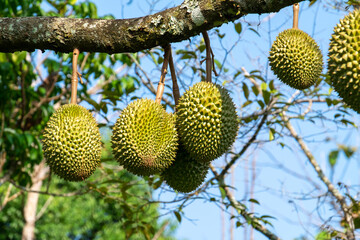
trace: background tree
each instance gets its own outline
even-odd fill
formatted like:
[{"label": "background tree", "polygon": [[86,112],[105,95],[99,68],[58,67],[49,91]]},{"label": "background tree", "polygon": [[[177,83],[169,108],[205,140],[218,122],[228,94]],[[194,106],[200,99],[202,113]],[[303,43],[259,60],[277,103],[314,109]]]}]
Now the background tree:
[{"label": "background tree", "polygon": [[[348,160],[358,156],[357,145],[340,143],[328,153],[328,166],[320,166],[316,152],[317,143],[337,142],[328,133],[339,128],[358,133],[353,111],[345,106],[326,82],[325,74],[314,87],[303,91],[293,91],[282,85],[269,73],[267,65],[254,70],[248,70],[237,65],[231,60],[233,48],[242,42],[246,32],[262,33],[260,29],[247,21],[234,21],[250,13],[260,14],[278,11],[298,1],[253,1],[217,0],[185,1],[175,6],[161,6],[164,10],[148,16],[129,20],[115,20],[109,15],[98,21],[96,5],[90,1],[37,1],[0,1],[0,52],[0,88],[1,128],[0,135],[1,151],[0,160],[1,224],[5,230],[4,238],[19,238],[20,234],[26,239],[59,237],[63,234],[70,238],[108,238],[112,233],[119,238],[138,238],[155,239],[160,235],[167,240],[172,235],[169,221],[154,221],[160,216],[157,207],[162,207],[162,213],[173,213],[179,222],[184,216],[186,208],[197,199],[216,204],[227,213],[236,226],[246,230],[249,226],[268,239],[279,239],[276,229],[272,228],[269,213],[257,206],[267,202],[254,192],[257,169],[266,169],[266,164],[257,164],[255,156],[263,152],[270,156],[274,176],[280,170],[307,185],[285,195],[297,207],[301,206],[296,201],[310,199],[317,202],[316,207],[320,221],[309,221],[305,229],[315,228],[319,239],[354,239],[357,233],[358,217],[357,184],[345,184],[337,174],[342,153]],[[175,54],[176,70],[182,92],[194,83],[205,77],[203,62],[206,47],[203,39],[195,36],[202,32],[214,28],[210,35],[212,42],[218,41],[218,48],[213,48],[216,57],[214,61],[218,76],[214,80],[230,90],[237,104],[241,125],[237,141],[232,150],[222,159],[214,162],[211,168],[212,175],[196,192],[189,194],[176,194],[164,184],[159,176],[148,177],[142,180],[127,173],[114,162],[111,155],[104,155],[100,169],[88,180],[82,183],[67,183],[52,175],[44,162],[41,149],[41,132],[53,111],[68,101],[70,94],[71,53],[74,47],[80,47],[79,67],[84,82],[79,89],[80,103],[93,110],[102,127],[111,127],[121,109],[134,99],[154,95],[163,55],[161,46],[191,38],[191,42],[185,41],[178,45]],[[230,173],[236,168],[246,167],[252,178],[252,188],[239,197],[240,188],[235,192]],[[271,151],[276,146],[283,147],[282,153],[298,159],[300,169],[277,160],[277,154]],[[238,37],[231,46],[226,46],[224,40],[229,33],[215,27],[230,21]],[[166,82],[164,102],[170,112],[174,106],[170,83]],[[334,6],[348,10],[345,2],[323,1],[315,4],[322,7]],[[281,196],[279,189],[264,187],[266,191]],[[30,51],[50,49],[55,51],[16,52],[21,50]],[[43,18],[39,16],[53,16],[66,18]],[[32,19],[16,17],[38,16]],[[306,215],[308,210],[304,208],[300,211]],[[311,129],[315,135],[303,130]],[[71,214],[82,218],[69,218]],[[340,168],[344,172],[350,169]]]}]

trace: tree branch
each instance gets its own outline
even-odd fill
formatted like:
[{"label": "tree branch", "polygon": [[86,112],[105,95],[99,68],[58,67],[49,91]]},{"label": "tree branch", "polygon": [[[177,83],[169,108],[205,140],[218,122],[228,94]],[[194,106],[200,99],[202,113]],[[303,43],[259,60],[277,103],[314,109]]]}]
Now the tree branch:
[{"label": "tree branch", "polygon": [[265,227],[258,219],[254,218],[253,214],[247,212],[246,208],[241,204],[239,203],[231,192],[229,188],[224,184],[224,176],[218,174],[214,167],[210,164],[210,168],[213,173],[215,177],[219,181],[219,185],[224,189],[226,197],[231,204],[239,213],[242,216],[246,219],[251,219],[252,223],[251,226],[255,229],[260,232],[268,238],[268,239],[273,240],[280,240],[280,238]]},{"label": "tree branch", "polygon": [[155,14],[139,18],[107,20],[99,19],[85,19],[46,17],[0,18],[0,52],[31,51],[38,49],[43,50],[47,49],[59,52],[72,52],[74,48],[78,48],[81,52],[103,52],[107,53],[136,52],[158,46],[164,46],[170,43],[183,41],[197,35],[202,32],[219,26],[224,23],[238,19],[246,14],[254,13],[259,14],[263,13],[276,12],[285,7],[304,0],[185,0],[182,4]]},{"label": "tree branch", "polygon": [[351,213],[351,208],[347,205],[344,197],[332,183],[327,177],[322,170],[315,158],[306,144],[303,140],[297,133],[287,117],[284,111],[281,116],[286,128],[288,129],[292,137],[294,138],[301,148],[321,180],[326,186],[328,190],[331,194],[337,201],[340,205],[343,213],[344,214],[344,218],[348,226],[347,227],[346,234],[348,239],[355,239],[354,231],[355,227],[354,224],[354,220]]}]

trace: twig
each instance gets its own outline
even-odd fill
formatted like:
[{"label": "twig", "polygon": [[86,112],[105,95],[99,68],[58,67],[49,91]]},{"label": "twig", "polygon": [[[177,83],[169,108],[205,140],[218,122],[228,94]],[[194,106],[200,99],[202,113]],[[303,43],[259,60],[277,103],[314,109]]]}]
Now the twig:
[{"label": "twig", "polygon": [[40,100],[24,117],[22,120],[21,126],[23,127],[25,123],[25,120],[37,111],[43,104],[44,103],[48,100],[50,95],[53,90],[58,79],[59,75],[56,75],[55,78],[55,80],[53,81],[51,86],[47,92],[45,97]]},{"label": "twig", "polygon": [[353,218],[351,212],[351,208],[347,206],[346,201],[344,197],[335,187],[327,177],[324,173],[304,141],[297,133],[291,124],[289,120],[284,111],[283,111],[281,116],[286,128],[288,129],[291,135],[296,141],[300,146],[306,156],[321,180],[326,186],[328,190],[334,197],[340,205],[343,213],[344,214],[344,218],[348,226],[346,233],[348,239],[355,239],[354,230],[355,229],[354,224]]},{"label": "twig", "polygon": [[[175,103],[175,106],[179,105],[178,104],[179,98],[180,98],[180,94],[179,87],[177,81],[175,69],[172,54],[171,50],[170,48],[169,64],[173,86],[173,95]],[[176,111],[176,107],[175,107],[175,111]]]},{"label": "twig", "polygon": [[212,50],[211,49],[210,40],[208,35],[206,31],[203,31],[202,33],[204,40],[206,48],[206,82],[212,82],[212,59],[211,54]]},{"label": "twig", "polygon": [[62,194],[56,193],[51,193],[44,191],[35,191],[30,189],[26,187],[21,186],[15,183],[14,181],[10,180],[9,182],[17,188],[23,191],[36,193],[53,196],[58,197],[69,197],[77,195],[82,195],[87,193],[91,191],[91,189],[86,189],[86,191],[78,191],[67,193]]},{"label": "twig", "polygon": [[237,201],[233,194],[231,192],[229,188],[224,184],[224,180],[223,176],[218,174],[214,167],[210,164],[210,168],[214,175],[217,180],[218,178],[219,186],[224,189],[226,197],[233,207],[238,211],[240,215],[244,217],[246,220],[251,219],[252,223],[251,226],[255,229],[260,232],[268,238],[268,239],[273,240],[280,240],[280,238],[269,230],[262,224],[261,224],[259,220],[253,217],[253,214],[247,212],[245,207]]},{"label": "twig", "polygon": [[79,51],[76,47],[73,51],[72,66],[72,71],[71,88],[71,101],[69,101],[73,104],[77,104],[77,94],[78,76],[77,63],[80,51],[79,53]]},{"label": "twig", "polygon": [[45,212],[48,207],[51,203],[54,198],[54,196],[50,196],[45,203],[36,216],[36,221],[40,219]]},{"label": "twig", "polygon": [[217,78],[219,75],[216,70],[215,65],[215,56],[211,48],[212,65],[213,69],[212,69],[214,73],[214,74]]},{"label": "twig", "polygon": [[249,140],[243,147],[241,151],[238,153],[233,155],[230,162],[226,165],[220,174],[221,177],[224,177],[227,172],[231,167],[237,160],[239,158],[243,155],[248,148],[256,139],[256,138],[262,127],[266,121],[268,115],[270,110],[277,100],[277,98],[274,98],[270,103],[266,109],[260,122],[255,132],[251,138]]},{"label": "twig", "polygon": [[85,66],[87,60],[90,55],[90,52],[87,52],[86,55],[85,55],[83,60],[81,64],[80,71],[81,72],[83,72],[83,70]]},{"label": "twig", "polygon": [[164,232],[166,227],[169,225],[169,221],[166,221],[161,227],[155,234],[152,239],[152,240],[156,240],[160,238],[158,237],[161,237],[162,233]]},{"label": "twig", "polygon": [[0,207],[0,211],[2,211],[8,202],[12,201],[13,200],[19,196],[24,192],[22,191],[20,191],[16,193],[11,196],[10,195],[12,186],[11,183],[8,187],[5,197]]},{"label": "twig", "polygon": [[165,47],[164,60],[163,65],[162,65],[160,81],[159,81],[157,89],[155,101],[160,104],[162,99],[162,96],[164,92],[165,84],[165,75],[167,74],[167,70],[169,63],[169,58],[171,49],[170,45],[168,45]]}]

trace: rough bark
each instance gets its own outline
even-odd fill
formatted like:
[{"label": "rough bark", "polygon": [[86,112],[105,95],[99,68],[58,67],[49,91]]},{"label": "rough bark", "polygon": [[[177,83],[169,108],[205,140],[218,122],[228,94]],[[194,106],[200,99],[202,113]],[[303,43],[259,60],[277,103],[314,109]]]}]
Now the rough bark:
[{"label": "rough bark", "polygon": [[259,14],[263,13],[276,12],[285,7],[304,0],[185,0],[181,5],[155,14],[139,18],[110,20],[92,19],[81,19],[46,17],[0,18],[0,52],[31,51],[38,49],[43,50],[47,49],[59,52],[71,52],[75,47],[81,51],[113,53],[130,52],[136,52],[158,46],[164,46],[169,43],[182,41],[227,22],[235,20],[246,14],[254,13]]},{"label": "rough bark", "polygon": [[[38,203],[39,193],[33,192],[28,192],[26,203],[24,209],[24,217],[25,223],[23,229],[22,236],[22,240],[31,240],[35,239],[35,229],[36,215],[37,207]],[[30,189],[30,190],[35,191],[40,191],[42,184],[43,180],[46,176],[49,170],[45,165],[44,161],[38,165],[34,167],[34,171],[31,177],[32,179],[32,185]]]}]

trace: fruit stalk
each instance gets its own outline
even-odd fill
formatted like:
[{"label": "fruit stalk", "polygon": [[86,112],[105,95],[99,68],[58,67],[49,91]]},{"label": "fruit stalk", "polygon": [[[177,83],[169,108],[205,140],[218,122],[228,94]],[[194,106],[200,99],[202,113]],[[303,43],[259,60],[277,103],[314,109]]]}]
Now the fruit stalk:
[{"label": "fruit stalk", "polygon": [[160,80],[158,85],[157,90],[155,101],[156,102],[160,104],[163,95],[165,84],[164,85],[165,80],[165,76],[167,72],[167,70],[169,63],[169,58],[171,49],[170,45],[167,45],[164,50],[165,50],[164,56],[164,60],[163,65],[161,71],[161,75]]},{"label": "fruit stalk", "polygon": [[299,4],[297,3],[293,5],[293,29],[298,29],[299,12]]},{"label": "fruit stalk", "polygon": [[180,96],[179,87],[177,83],[177,81],[175,69],[172,55],[171,51],[171,47],[170,49],[169,64],[171,75],[173,87],[173,95],[175,103],[175,110],[176,112],[176,107],[178,104],[178,103]]},{"label": "fruit stalk", "polygon": [[211,49],[210,40],[208,35],[206,31],[204,31],[202,32],[206,48],[206,82],[211,82],[212,80],[212,59],[211,54],[212,50]]},{"label": "fruit stalk", "polygon": [[77,91],[78,77],[77,64],[79,53],[80,53],[78,49],[76,47],[73,51],[72,68],[72,72],[71,89],[71,103],[73,104],[77,104]]}]

